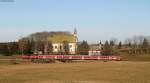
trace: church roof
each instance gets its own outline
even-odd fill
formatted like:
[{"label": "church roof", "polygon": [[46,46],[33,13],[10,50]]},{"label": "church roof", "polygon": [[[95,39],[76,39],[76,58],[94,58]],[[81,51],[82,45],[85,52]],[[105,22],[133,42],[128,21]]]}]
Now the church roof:
[{"label": "church roof", "polygon": [[75,43],[76,41],[76,37],[74,35],[70,35],[62,34],[61,35],[57,34],[58,35],[53,35],[49,37],[48,36],[48,41],[52,42],[53,43],[64,43],[62,42],[66,41],[70,43]]},{"label": "church roof", "polygon": [[101,48],[102,44],[91,44],[90,46],[89,44],[90,50],[101,50]]}]

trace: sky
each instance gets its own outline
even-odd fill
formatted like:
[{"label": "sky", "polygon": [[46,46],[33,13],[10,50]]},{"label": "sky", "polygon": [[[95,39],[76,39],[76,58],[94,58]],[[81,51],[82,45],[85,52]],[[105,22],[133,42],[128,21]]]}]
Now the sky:
[{"label": "sky", "polygon": [[47,31],[69,31],[73,32],[74,28],[76,28],[78,32],[78,37],[79,41],[86,40],[91,43],[95,43],[100,41],[101,40],[103,41],[113,39],[111,38],[116,38],[119,40],[123,40],[130,37],[135,36],[141,35],[146,36],[150,36],[150,0],[14,0],[14,2],[3,2],[0,0],[0,42],[3,42],[16,41],[20,38],[27,36],[32,33],[36,32]]}]

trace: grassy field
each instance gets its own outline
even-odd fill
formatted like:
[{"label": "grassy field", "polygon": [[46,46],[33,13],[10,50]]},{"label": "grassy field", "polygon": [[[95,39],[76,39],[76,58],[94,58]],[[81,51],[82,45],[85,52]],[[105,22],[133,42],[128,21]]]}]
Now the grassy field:
[{"label": "grassy field", "polygon": [[150,54],[137,55],[133,55],[124,53],[120,53],[121,56],[123,61],[150,61]]},{"label": "grassy field", "polygon": [[149,72],[150,66],[150,62],[139,62],[119,61],[110,61],[106,62],[98,61],[93,61],[91,62],[70,63],[62,63],[42,64],[32,64],[34,63],[29,64],[25,64],[9,65],[0,65],[0,83],[150,83],[150,70]]},{"label": "grassy field", "polygon": [[[149,72],[150,66],[150,56],[148,55],[135,56],[131,56],[125,55],[127,56],[121,56],[123,57],[123,61],[110,61],[106,62],[100,61],[83,61],[76,63],[56,63],[42,64],[38,64],[32,63],[27,61],[27,63],[23,62],[22,61],[21,59],[17,59],[15,58],[19,56],[12,56],[14,57],[8,56],[0,56],[0,83],[150,83],[150,70]],[[15,59],[18,64],[13,64],[14,61],[11,59]]]}]

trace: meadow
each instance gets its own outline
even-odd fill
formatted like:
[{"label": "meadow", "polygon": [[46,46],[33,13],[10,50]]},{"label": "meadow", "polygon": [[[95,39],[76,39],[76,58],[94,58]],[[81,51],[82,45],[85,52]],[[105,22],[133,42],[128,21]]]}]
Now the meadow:
[{"label": "meadow", "polygon": [[26,63],[14,64],[16,65],[8,64],[1,64],[0,67],[0,83],[150,83],[150,70],[149,72],[150,66],[150,62],[144,61],[106,61],[108,62],[100,61],[83,61],[85,62],[69,63],[56,63],[44,64]]}]

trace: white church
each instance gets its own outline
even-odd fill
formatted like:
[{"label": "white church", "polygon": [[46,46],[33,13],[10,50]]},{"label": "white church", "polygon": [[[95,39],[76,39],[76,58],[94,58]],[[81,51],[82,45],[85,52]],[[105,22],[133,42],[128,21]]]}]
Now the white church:
[{"label": "white church", "polygon": [[54,35],[49,37],[48,40],[49,41],[52,43],[52,48],[53,46],[52,50],[53,48],[53,53],[65,52],[64,51],[64,41],[66,41],[68,45],[68,48],[69,54],[76,54],[77,48],[77,42],[78,40],[77,35],[77,31],[75,28],[73,33],[68,35],[69,34],[60,34]]}]

